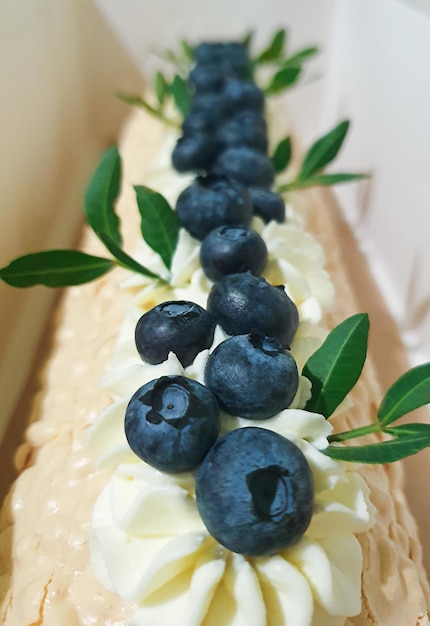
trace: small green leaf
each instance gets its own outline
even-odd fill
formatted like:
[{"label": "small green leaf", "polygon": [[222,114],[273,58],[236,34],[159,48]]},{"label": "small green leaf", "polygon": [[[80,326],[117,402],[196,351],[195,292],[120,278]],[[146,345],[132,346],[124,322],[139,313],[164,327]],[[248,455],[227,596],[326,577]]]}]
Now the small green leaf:
[{"label": "small green leaf", "polygon": [[430,424],[426,423],[407,423],[396,426],[390,427],[384,427],[384,432],[388,434],[392,435],[396,437],[405,437],[410,436],[414,437],[418,436],[420,437],[422,436],[430,438]]},{"label": "small green leaf", "polygon": [[303,374],[312,382],[312,394],[304,409],[321,414],[328,418],[357,382],[363,367],[366,358],[369,321],[367,314],[356,314],[344,321],[331,331],[322,345],[308,360],[303,370]]},{"label": "small green leaf", "polygon": [[255,63],[261,64],[276,61],[282,56],[285,44],[286,37],[286,33],[285,29],[279,29],[273,36],[269,44],[257,58]]},{"label": "small green leaf", "polygon": [[315,142],[310,148],[305,156],[298,179],[304,180],[309,178],[314,174],[333,161],[341,147],[348,131],[349,125],[349,120],[344,120],[338,124],[335,128]]},{"label": "small green leaf", "polygon": [[379,423],[383,426],[390,424],[409,412],[430,402],[430,362],[411,369],[399,378],[388,390],[379,407],[377,418]]},{"label": "small green leaf", "polygon": [[85,212],[87,220],[94,232],[103,231],[107,233],[117,244],[121,245],[122,239],[119,228],[120,221],[115,211],[115,203],[119,193],[121,182],[121,159],[117,148],[114,146],[105,151],[87,189],[85,197]]},{"label": "small green leaf", "polygon": [[249,53],[252,44],[252,40],[254,36],[255,31],[253,30],[249,30],[245,35],[242,40],[242,44],[248,51]]},{"label": "small green leaf", "polygon": [[266,95],[271,95],[279,93],[287,88],[292,86],[299,78],[301,71],[301,67],[295,67],[287,67],[276,72],[268,86],[265,90]]},{"label": "small green leaf", "polygon": [[371,464],[381,464],[394,462],[407,457],[411,456],[424,449],[430,445],[430,435],[412,435],[408,437],[404,437],[378,443],[359,446],[329,446],[321,451],[331,458],[337,460],[351,462],[357,462]]},{"label": "small green leaf", "polygon": [[332,174],[322,174],[308,178],[304,180],[296,179],[279,187],[278,192],[280,193],[317,186],[332,186],[349,182],[362,180],[370,178],[370,174],[356,173],[334,173]]},{"label": "small green leaf", "polygon": [[194,59],[194,54],[192,46],[184,39],[183,38],[180,42],[181,48],[186,62],[187,62],[191,63]]},{"label": "small green leaf", "polygon": [[116,97],[128,105],[144,109],[148,113],[153,116],[161,120],[165,123],[176,128],[177,128],[177,124],[172,120],[162,115],[162,113],[147,102],[140,96],[131,94],[117,93]]},{"label": "small green leaf", "polygon": [[177,243],[181,224],[176,211],[172,210],[166,199],[160,193],[143,186],[135,186],[136,197],[141,218],[141,231],[144,239],[151,248],[160,255],[165,266],[170,269],[173,256]]},{"label": "small green leaf", "polygon": [[286,137],[278,143],[275,149],[272,159],[274,167],[276,173],[279,173],[286,169],[289,164],[291,157],[292,152],[291,145],[291,137]]},{"label": "small green leaf", "polygon": [[114,240],[112,240],[108,234],[100,232],[97,234],[100,239],[122,267],[151,278],[164,281],[160,276],[143,266],[132,258],[119,247]]},{"label": "small green leaf", "polygon": [[168,93],[169,86],[162,72],[158,71],[155,73],[154,88],[158,103],[160,108],[164,105],[165,100]]},{"label": "small green leaf", "polygon": [[282,64],[282,68],[291,67],[301,66],[304,61],[308,60],[317,54],[320,50],[316,47],[308,47],[300,50],[286,59]]},{"label": "small green leaf", "polygon": [[12,286],[23,288],[38,285],[42,285],[50,287],[64,287],[86,283],[96,279],[109,271],[115,266],[115,262],[109,259],[93,256],[74,250],[49,250],[21,256],[14,260],[7,266],[0,269],[0,278]]},{"label": "small green leaf", "polygon": [[174,78],[170,87],[171,92],[175,105],[178,110],[184,118],[188,114],[191,104],[191,94],[188,87],[186,80],[177,74],[176,74]]}]

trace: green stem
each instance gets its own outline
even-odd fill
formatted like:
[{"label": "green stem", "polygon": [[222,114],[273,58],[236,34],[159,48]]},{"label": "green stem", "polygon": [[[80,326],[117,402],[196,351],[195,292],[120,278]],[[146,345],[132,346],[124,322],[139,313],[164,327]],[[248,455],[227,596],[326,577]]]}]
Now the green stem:
[{"label": "green stem", "polygon": [[372,424],[364,426],[347,431],[331,435],[328,438],[329,443],[334,442],[339,442],[367,435],[373,433],[378,432],[382,432],[380,425],[377,422]]},{"label": "green stem", "polygon": [[131,106],[142,108],[154,117],[158,118],[166,124],[171,126],[175,128],[179,128],[179,125],[173,120],[164,116],[162,112],[149,104],[139,96],[132,95],[121,93],[116,93],[117,97],[122,101]]}]

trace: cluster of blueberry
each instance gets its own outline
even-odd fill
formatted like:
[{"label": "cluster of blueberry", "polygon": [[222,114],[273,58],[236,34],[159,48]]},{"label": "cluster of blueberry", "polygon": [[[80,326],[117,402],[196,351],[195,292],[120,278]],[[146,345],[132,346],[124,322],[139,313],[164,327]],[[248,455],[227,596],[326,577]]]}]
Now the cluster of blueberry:
[{"label": "cluster of blueberry", "polygon": [[[209,356],[205,370],[205,385],[182,376],[164,376],[141,387],[133,396],[126,411],[125,428],[128,443],[138,456],[161,471],[182,472],[199,467],[196,477],[196,500],[201,516],[209,531],[221,544],[236,552],[249,555],[271,554],[296,541],[306,529],[312,516],[313,488],[311,471],[301,451],[284,437],[263,428],[242,428],[220,437],[220,407],[231,415],[260,420],[268,419],[291,404],[297,392],[299,375],[296,364],[288,349],[299,324],[297,308],[281,286],[273,286],[260,276],[267,262],[267,249],[261,237],[247,227],[254,212],[266,219],[285,219],[284,201],[268,188],[273,183],[273,167],[267,151],[263,92],[248,78],[250,63],[245,47],[237,43],[213,44],[204,43],[195,48],[196,65],[189,76],[195,90],[192,109],[183,126],[184,133],[173,153],[173,162],[177,169],[212,170],[200,176],[179,195],[176,209],[183,225],[192,235],[202,241],[200,257],[203,269],[214,283],[208,299],[207,310],[190,301],[166,301],[143,315],[136,326],[136,346],[142,359],[153,364],[162,363],[173,351],[185,368],[193,362],[197,354],[211,346],[217,324],[229,335]],[[252,194],[264,200],[259,206]],[[258,186],[247,188],[254,180]]]}]

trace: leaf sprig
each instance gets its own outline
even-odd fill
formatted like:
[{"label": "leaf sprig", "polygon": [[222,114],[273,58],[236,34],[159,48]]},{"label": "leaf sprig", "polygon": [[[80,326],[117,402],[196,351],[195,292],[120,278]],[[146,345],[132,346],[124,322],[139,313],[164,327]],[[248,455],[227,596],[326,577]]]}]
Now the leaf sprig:
[{"label": "leaf sprig", "polygon": [[[0,270],[0,278],[12,286],[24,288],[39,285],[51,287],[63,287],[81,284],[95,280],[111,270],[116,266],[120,266],[160,282],[167,283],[166,279],[142,265],[123,250],[119,218],[115,210],[116,201],[121,187],[121,160],[117,147],[112,147],[104,153],[87,189],[84,208],[87,222],[113,258],[107,258],[95,256],[73,250],[50,250],[28,254],[17,258]],[[141,230],[144,240],[161,258],[166,269],[170,271],[174,251],[176,246],[180,225],[177,215],[162,195],[146,187],[135,187],[137,203],[141,218]]]},{"label": "leaf sprig", "polygon": [[317,47],[313,46],[304,48],[288,56],[286,51],[288,38],[288,32],[284,29],[279,29],[274,34],[265,48],[256,57],[252,59],[252,64],[254,69],[260,66],[271,64],[276,66],[275,71],[264,89],[266,95],[271,95],[278,94],[296,84],[302,74],[304,63],[316,55],[319,51]]},{"label": "leaf sprig", "polygon": [[[329,446],[322,451],[333,459],[361,463],[386,463],[393,462],[414,454],[430,445],[430,424],[415,423],[390,426],[396,421],[408,413],[430,402],[430,362],[411,369],[398,379],[387,391],[380,404],[376,419],[373,423],[329,436]],[[328,419],[353,387],[359,378],[366,358],[369,323],[367,314],[358,314],[349,318],[337,326],[328,336],[324,343],[308,360],[302,373],[312,382],[312,395],[305,408],[323,415]],[[388,435],[390,439],[375,443],[351,446],[335,445],[351,439],[356,439],[372,433],[378,433]]]},{"label": "leaf sprig", "polygon": [[[345,172],[324,174],[324,168],[334,160],[341,148],[346,137],[350,124],[349,120],[343,120],[330,131],[313,143],[306,153],[303,160],[298,174],[294,180],[278,186],[278,193],[284,193],[294,190],[308,188],[314,186],[329,186],[369,178],[370,174]],[[279,173],[285,169],[289,163],[289,159],[276,162],[277,155],[281,145],[291,139],[287,137],[280,142],[276,148],[272,158],[275,166],[275,170]]]}]

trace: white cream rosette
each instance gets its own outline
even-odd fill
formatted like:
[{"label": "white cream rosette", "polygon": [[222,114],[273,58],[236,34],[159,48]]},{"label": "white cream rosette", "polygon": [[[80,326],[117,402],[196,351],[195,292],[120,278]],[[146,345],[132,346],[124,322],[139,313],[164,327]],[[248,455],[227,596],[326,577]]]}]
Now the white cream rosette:
[{"label": "white cream rosette", "polygon": [[[156,625],[210,626],[221,623],[226,626],[338,626],[349,616],[359,613],[361,604],[361,550],[355,535],[368,529],[373,521],[373,508],[368,499],[368,489],[359,475],[322,454],[332,427],[322,416],[297,409],[288,409],[267,420],[257,421],[222,415],[222,432],[244,426],[257,426],[273,430],[283,435],[300,447],[311,467],[315,486],[314,514],[309,528],[298,543],[274,556],[253,558],[244,557],[224,549],[207,533],[194,502],[194,473],[171,475],[156,470],[137,458],[127,445],[123,424],[128,396],[113,404],[100,415],[90,432],[89,447],[101,467],[111,467],[112,476],[95,504],[92,523],[92,560],[96,573],[104,585],[136,608],[131,624],[138,626]],[[174,356],[168,362],[173,366]]]},{"label": "white cream rosette", "polygon": [[[247,420],[222,414],[222,432],[245,426],[258,426],[276,431],[291,440],[302,450],[312,470],[315,488],[314,512],[310,527],[296,544],[274,556],[251,558],[233,553],[219,545],[208,533],[199,515],[195,500],[193,472],[174,475],[160,472],[144,463],[131,450],[124,435],[124,415],[130,396],[143,384],[164,375],[183,375],[203,382],[205,364],[210,351],[202,351],[191,366],[184,369],[174,354],[159,365],[144,364],[139,358],[134,343],[134,326],[143,312],[164,301],[178,299],[191,300],[205,307],[212,284],[205,276],[199,264],[200,243],[181,229],[167,285],[152,282],[139,275],[129,279],[125,285],[134,291],[133,303],[121,328],[111,367],[102,384],[120,398],[99,415],[90,431],[88,445],[100,468],[109,468],[111,477],[97,500],[93,511],[91,552],[94,569],[101,582],[133,607],[132,626],[342,626],[347,617],[360,613],[362,556],[356,535],[372,526],[374,513],[367,487],[359,475],[323,454],[332,426],[322,416],[302,410],[310,393],[310,381],[300,376],[299,390],[291,407],[265,421]],[[263,276],[272,284],[282,284],[299,309],[300,325],[291,347],[300,372],[309,355],[321,344],[324,332],[319,325],[323,314],[333,303],[333,287],[325,270],[322,248],[302,227],[300,215],[288,206],[286,223],[265,223],[255,217],[251,226],[265,239],[270,258]],[[153,175],[153,187],[171,189],[170,202],[186,184],[161,166]],[[135,257],[151,269],[166,277],[166,272],[157,256],[142,243]],[[218,327],[211,350],[227,337]],[[163,185],[156,185],[157,177],[166,179]]]}]

